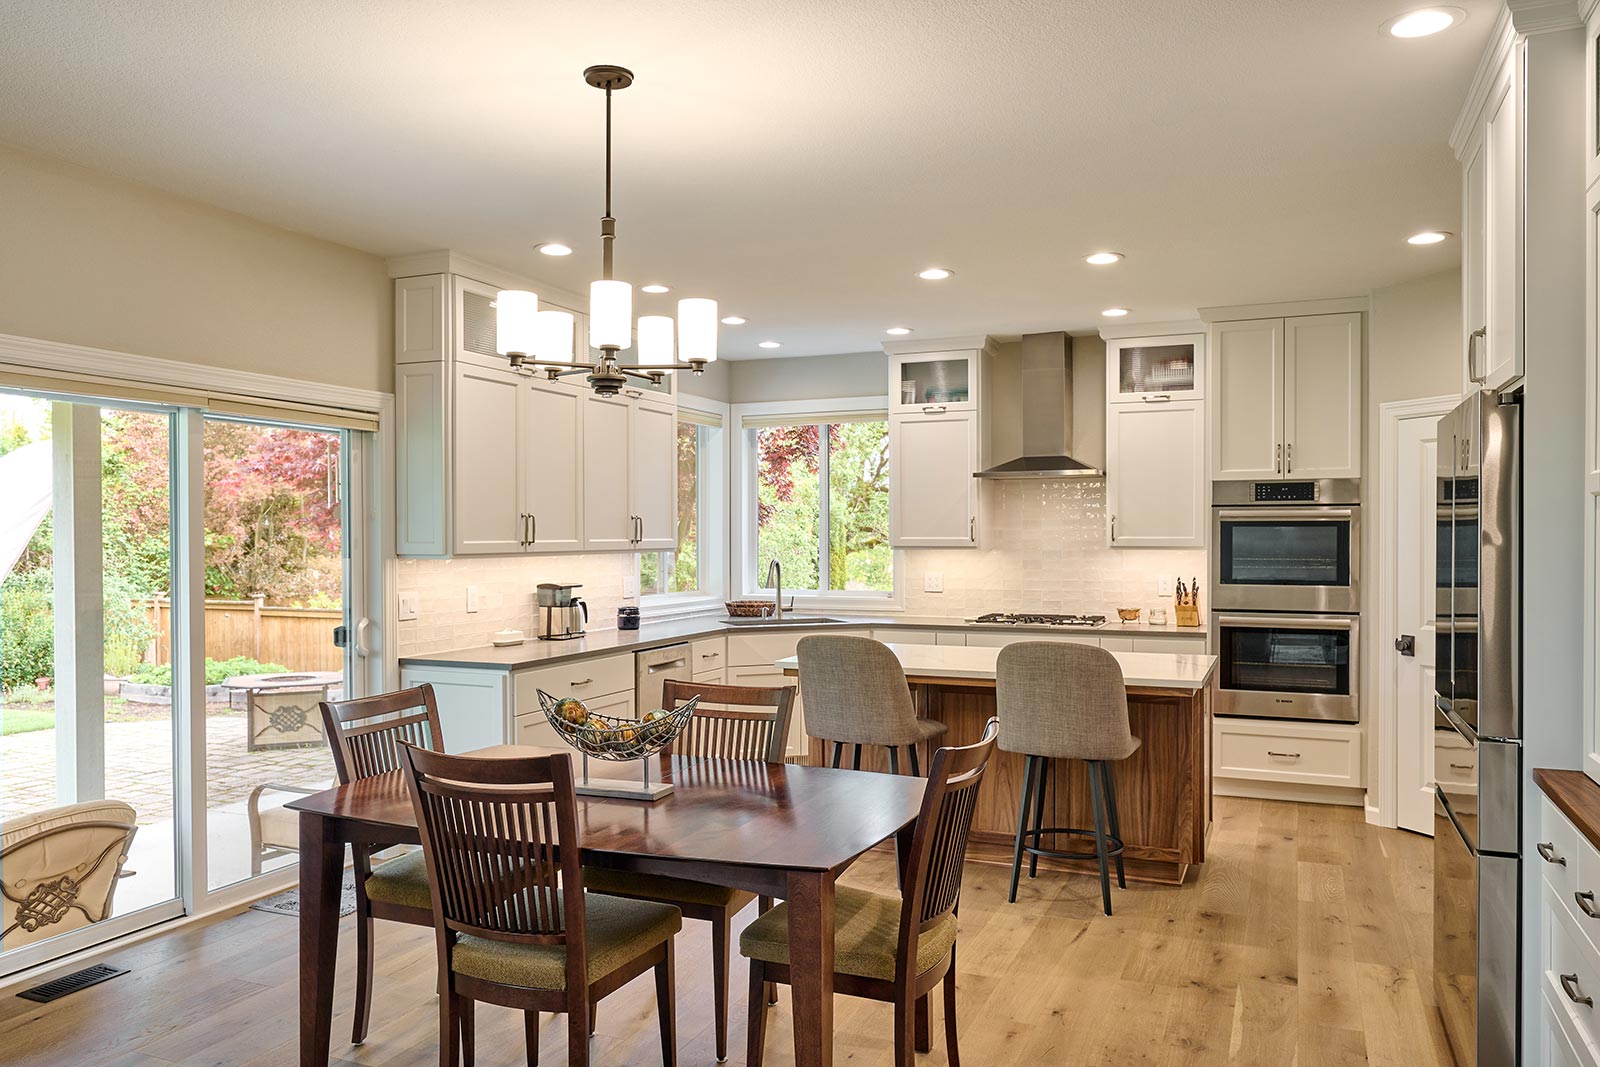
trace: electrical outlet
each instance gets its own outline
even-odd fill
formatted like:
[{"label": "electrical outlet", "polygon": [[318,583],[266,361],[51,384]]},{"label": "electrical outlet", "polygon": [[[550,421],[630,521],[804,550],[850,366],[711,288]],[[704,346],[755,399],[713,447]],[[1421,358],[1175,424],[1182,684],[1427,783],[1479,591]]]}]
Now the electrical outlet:
[{"label": "electrical outlet", "polygon": [[479,609],[479,591],[477,586],[473,585],[466,586],[466,613],[476,613]]},{"label": "electrical outlet", "polygon": [[398,598],[398,615],[399,621],[416,621],[419,616],[419,595],[415,592],[400,592]]},{"label": "electrical outlet", "polygon": [[1168,575],[1162,575],[1157,577],[1156,582],[1157,595],[1163,597],[1170,597],[1174,595],[1175,589],[1175,577]]},{"label": "electrical outlet", "polygon": [[623,595],[624,599],[637,599],[640,593],[640,588],[639,579],[635,576],[625,576],[623,580]]},{"label": "electrical outlet", "polygon": [[924,592],[931,593],[943,593],[943,577],[942,573],[930,573],[925,574],[924,583]]}]

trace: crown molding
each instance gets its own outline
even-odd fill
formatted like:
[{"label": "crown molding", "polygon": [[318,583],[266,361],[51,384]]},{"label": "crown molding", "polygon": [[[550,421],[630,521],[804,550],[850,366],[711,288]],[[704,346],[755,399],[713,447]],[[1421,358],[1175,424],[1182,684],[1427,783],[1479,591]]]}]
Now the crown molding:
[{"label": "crown molding", "polygon": [[1497,76],[1513,46],[1517,32],[1513,24],[1509,7],[1501,7],[1487,44],[1468,87],[1463,105],[1453,125],[1448,142],[1458,162],[1464,157],[1468,144],[1476,130],[1478,118],[1494,86]]},{"label": "crown molding", "polygon": [[1590,21],[1597,9],[1600,9],[1600,0],[1583,0],[1580,9],[1580,15],[1586,24]]},{"label": "crown molding", "polygon": [[556,304],[586,314],[588,306],[587,297],[555,285],[522,275],[447,249],[391,256],[386,261],[387,272],[391,279],[438,274],[458,275],[501,289],[532,289]]},{"label": "crown molding", "polygon": [[1254,319],[1329,314],[1337,314],[1369,311],[1368,297],[1353,297],[1227,306],[1204,307],[1197,310],[1202,322],[1207,323]]},{"label": "crown molding", "polygon": [[192,363],[14,335],[0,334],[0,363],[66,375],[89,375],[128,382],[132,385],[163,387],[203,395],[227,395],[372,413],[378,412],[390,394],[286,377]]},{"label": "crown molding", "polygon": [[1507,0],[1506,7],[1509,12],[1512,23],[1518,33],[1529,35],[1575,29],[1584,25],[1584,18],[1580,13],[1578,0]]},{"label": "crown molding", "polygon": [[920,339],[913,341],[891,341],[882,343],[882,350],[889,355],[898,355],[975,350],[993,353],[996,346],[994,339],[987,335],[967,335],[953,337]]},{"label": "crown molding", "polygon": [[1172,336],[1205,332],[1205,323],[1199,319],[1171,321],[1107,325],[1100,327],[1098,334],[1104,340],[1118,340],[1134,338]]}]

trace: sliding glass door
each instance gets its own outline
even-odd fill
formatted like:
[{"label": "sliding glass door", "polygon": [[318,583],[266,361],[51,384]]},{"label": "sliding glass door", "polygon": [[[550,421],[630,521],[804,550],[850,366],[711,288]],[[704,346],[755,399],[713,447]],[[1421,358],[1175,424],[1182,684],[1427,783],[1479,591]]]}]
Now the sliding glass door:
[{"label": "sliding glass door", "polygon": [[160,638],[173,578],[173,410],[111,407],[91,400],[0,392],[0,483],[6,490],[0,517],[0,902],[0,974],[181,913],[176,742],[170,646]]}]

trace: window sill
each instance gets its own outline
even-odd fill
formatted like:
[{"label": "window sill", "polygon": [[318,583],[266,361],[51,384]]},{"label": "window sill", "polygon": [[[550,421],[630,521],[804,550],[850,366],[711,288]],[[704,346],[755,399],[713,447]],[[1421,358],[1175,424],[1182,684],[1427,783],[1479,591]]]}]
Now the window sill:
[{"label": "window sill", "polygon": [[646,621],[667,621],[712,614],[721,615],[726,613],[725,601],[717,597],[679,594],[659,594],[640,598],[639,602],[641,617]]}]

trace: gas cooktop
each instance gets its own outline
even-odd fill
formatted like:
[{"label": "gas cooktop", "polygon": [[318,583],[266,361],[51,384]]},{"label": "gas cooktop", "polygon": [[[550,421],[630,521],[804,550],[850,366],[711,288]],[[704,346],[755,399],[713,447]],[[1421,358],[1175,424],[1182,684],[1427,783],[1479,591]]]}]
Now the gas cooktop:
[{"label": "gas cooktop", "polygon": [[1107,622],[1107,616],[1101,615],[1058,614],[1034,613],[989,613],[965,621],[976,624],[1003,625],[1030,625],[1088,629],[1103,627]]}]

